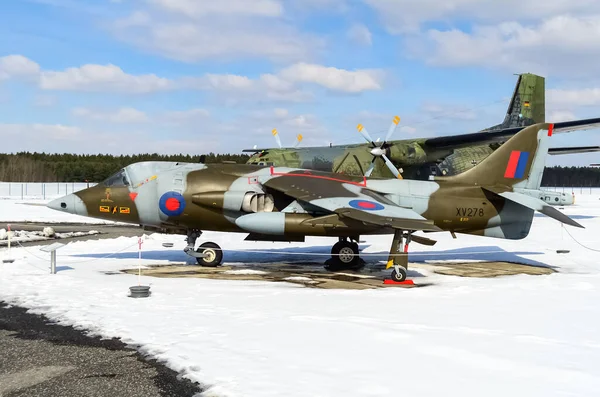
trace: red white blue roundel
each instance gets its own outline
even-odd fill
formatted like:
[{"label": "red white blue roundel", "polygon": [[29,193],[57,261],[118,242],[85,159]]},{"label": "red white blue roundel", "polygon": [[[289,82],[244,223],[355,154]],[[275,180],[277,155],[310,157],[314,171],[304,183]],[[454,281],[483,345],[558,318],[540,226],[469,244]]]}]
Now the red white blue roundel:
[{"label": "red white blue roundel", "polygon": [[384,206],[376,202],[365,200],[353,200],[349,202],[349,204],[352,208],[357,208],[355,209],[370,211],[375,211],[384,209]]},{"label": "red white blue roundel", "polygon": [[159,201],[159,208],[165,215],[170,216],[177,216],[182,214],[186,205],[184,197],[179,193],[171,191],[163,194]]}]

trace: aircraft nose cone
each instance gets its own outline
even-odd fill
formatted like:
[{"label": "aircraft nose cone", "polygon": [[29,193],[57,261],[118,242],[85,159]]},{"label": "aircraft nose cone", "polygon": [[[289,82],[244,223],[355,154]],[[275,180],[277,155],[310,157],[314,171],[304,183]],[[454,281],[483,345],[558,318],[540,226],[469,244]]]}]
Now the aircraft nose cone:
[{"label": "aircraft nose cone", "polygon": [[69,194],[69,195],[56,199],[47,204],[47,207],[58,211],[85,216],[88,215],[86,207],[84,203],[77,195],[73,194]]}]

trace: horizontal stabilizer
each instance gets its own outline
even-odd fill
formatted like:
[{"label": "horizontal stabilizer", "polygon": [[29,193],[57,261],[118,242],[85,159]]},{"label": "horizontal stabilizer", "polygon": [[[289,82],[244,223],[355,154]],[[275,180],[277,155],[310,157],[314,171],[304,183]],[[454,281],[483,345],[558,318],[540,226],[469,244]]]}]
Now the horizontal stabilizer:
[{"label": "horizontal stabilizer", "polygon": [[495,192],[491,189],[485,188],[487,190],[492,192],[497,195],[514,202],[523,206],[539,212],[556,220],[562,223],[570,225],[575,227],[584,228],[584,227],[569,217],[543,201],[534,197],[514,192],[505,192],[499,193]]},{"label": "horizontal stabilizer", "polygon": [[[444,136],[440,137],[427,139],[424,143],[428,148],[457,148],[471,146],[474,144],[487,144],[497,142],[499,143],[507,141],[507,140],[525,128],[522,127],[514,127],[486,132],[477,132],[468,134]],[[553,132],[554,134],[594,128],[600,128],[600,118],[595,118],[591,119],[587,119],[564,122],[560,122],[554,123]]]},{"label": "horizontal stabilizer", "polygon": [[585,146],[581,147],[576,147],[550,148],[548,152],[551,155],[559,155],[570,154],[581,153],[600,152],[600,146]]},{"label": "horizontal stabilizer", "polygon": [[348,218],[362,222],[366,224],[370,224],[385,227],[390,227],[396,229],[413,230],[441,231],[441,229],[433,224],[433,221],[427,220],[410,219],[375,215],[360,210],[349,208],[341,208],[334,211],[342,218]]}]

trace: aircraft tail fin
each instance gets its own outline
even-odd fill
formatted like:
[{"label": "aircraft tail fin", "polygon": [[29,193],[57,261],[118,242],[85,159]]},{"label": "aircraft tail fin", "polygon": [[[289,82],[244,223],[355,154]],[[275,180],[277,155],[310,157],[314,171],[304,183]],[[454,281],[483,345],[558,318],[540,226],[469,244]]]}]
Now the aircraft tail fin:
[{"label": "aircraft tail fin", "polygon": [[549,139],[552,134],[553,124],[545,123],[540,123],[525,128],[512,137],[480,163],[472,168],[460,174],[447,177],[436,177],[434,180],[470,185],[483,186],[500,186],[508,188],[514,187],[536,190],[540,188],[549,146]]},{"label": "aircraft tail fin", "polygon": [[506,115],[502,123],[486,129],[483,131],[488,131],[519,127],[524,127],[538,123],[545,123],[545,78],[532,74],[526,73],[518,75],[516,86],[509,104]]}]

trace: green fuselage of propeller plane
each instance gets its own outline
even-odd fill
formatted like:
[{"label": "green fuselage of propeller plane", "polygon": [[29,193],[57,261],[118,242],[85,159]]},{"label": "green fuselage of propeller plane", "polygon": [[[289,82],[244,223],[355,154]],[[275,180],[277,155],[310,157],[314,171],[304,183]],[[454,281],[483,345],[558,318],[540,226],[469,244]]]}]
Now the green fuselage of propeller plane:
[{"label": "green fuselage of propeller plane", "polygon": [[[283,166],[344,174],[354,176],[368,176],[388,178],[400,177],[406,179],[427,180],[432,175],[450,176],[460,174],[470,169],[487,157],[511,137],[527,126],[545,122],[545,81],[543,77],[531,74],[520,74],[505,117],[502,123],[474,133],[427,138],[396,140],[389,140],[398,121],[396,117],[384,143],[373,142],[360,124],[358,130],[370,143],[316,147],[303,147],[255,149],[247,149],[243,151],[253,153],[248,162],[249,164]],[[600,118],[554,123],[555,133],[600,127]],[[550,148],[549,154],[554,155],[600,151],[598,146]],[[276,138],[279,146],[281,141],[274,130],[273,134]],[[396,175],[394,168],[400,171],[401,176]],[[386,165],[386,157],[392,163]]]}]

